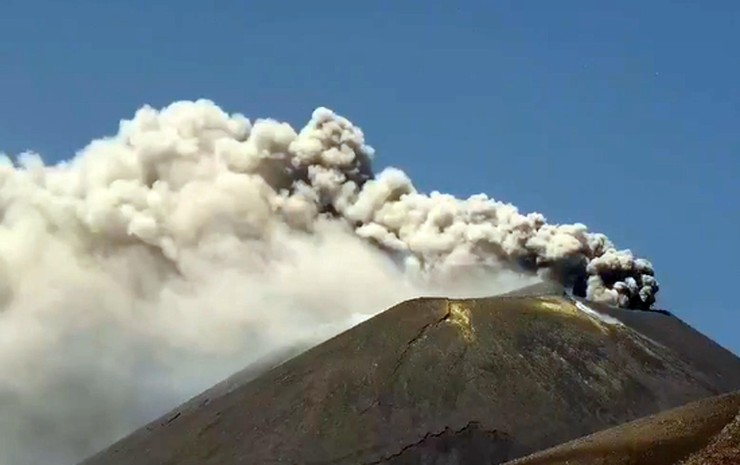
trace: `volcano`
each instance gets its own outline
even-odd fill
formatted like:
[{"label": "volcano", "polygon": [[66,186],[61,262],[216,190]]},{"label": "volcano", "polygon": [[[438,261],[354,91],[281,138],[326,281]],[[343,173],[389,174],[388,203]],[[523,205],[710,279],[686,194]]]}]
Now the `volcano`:
[{"label": "volcano", "polygon": [[420,298],[401,303],[308,351],[293,348],[279,358],[251,367],[198,396],[81,463],[85,465],[330,464],[480,464],[503,463],[609,428],[698,400],[740,390],[740,359],[668,312],[636,311],[588,303],[548,286],[537,286],[503,296],[475,299]]}]

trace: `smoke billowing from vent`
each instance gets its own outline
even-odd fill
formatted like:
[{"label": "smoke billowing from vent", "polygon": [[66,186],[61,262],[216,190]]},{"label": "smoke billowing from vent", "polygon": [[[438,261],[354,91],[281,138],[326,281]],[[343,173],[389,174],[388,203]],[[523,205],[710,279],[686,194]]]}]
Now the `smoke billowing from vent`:
[{"label": "smoke billowing from vent", "polygon": [[463,200],[442,193],[420,194],[403,172],[391,168],[374,175],[371,165],[373,154],[359,127],[321,107],[300,132],[274,119],[250,121],[240,115],[229,115],[209,101],[178,102],[160,111],[144,107],[129,121],[123,121],[117,136],[93,142],[71,161],[47,167],[37,155],[25,154],[15,163],[5,156],[0,164],[0,465],[74,462],[252,361],[288,344],[314,344],[401,300],[421,295],[473,296],[502,292],[542,279],[554,279],[590,299],[638,309],[650,308],[658,288],[650,263],[616,247],[603,235],[589,232],[584,225],[549,225],[540,213],[522,214],[513,206],[478,195]]}]

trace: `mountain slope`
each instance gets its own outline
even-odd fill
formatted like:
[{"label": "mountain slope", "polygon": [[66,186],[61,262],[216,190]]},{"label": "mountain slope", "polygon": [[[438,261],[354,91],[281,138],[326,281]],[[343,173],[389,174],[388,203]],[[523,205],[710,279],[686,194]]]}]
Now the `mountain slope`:
[{"label": "mountain slope", "polygon": [[84,465],[153,464],[306,464],[501,463],[596,431],[698,399],[740,389],[740,359],[668,314],[616,310],[599,308],[600,314],[567,297],[531,292],[537,296],[512,295],[482,299],[459,300],[424,298],[405,302],[247,382],[207,392],[86,461]]},{"label": "mountain slope", "polygon": [[641,464],[660,465],[735,465],[740,463],[740,390],[733,393],[700,400],[665,412],[644,418],[581,438],[525,458],[509,462],[505,465],[637,465]]}]

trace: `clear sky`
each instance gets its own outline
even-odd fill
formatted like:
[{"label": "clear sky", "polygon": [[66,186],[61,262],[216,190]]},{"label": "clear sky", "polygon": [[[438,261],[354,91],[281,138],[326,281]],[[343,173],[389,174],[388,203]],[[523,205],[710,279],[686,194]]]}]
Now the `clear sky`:
[{"label": "clear sky", "polygon": [[4,0],[0,9],[0,150],[14,154],[30,148],[52,161],[68,158],[93,138],[115,133],[119,119],[130,117],[143,103],[160,107],[178,99],[210,98],[225,109],[253,117],[270,116],[303,126],[315,106],[328,106],[360,125],[377,152],[377,167],[392,165],[406,170],[421,190],[439,190],[463,196],[481,192],[545,214],[551,222],[582,222],[653,262],[662,286],[659,303],[736,353],[740,353],[740,317],[737,293],[740,231],[740,1],[504,1],[470,0],[466,2],[380,1],[198,1]]}]

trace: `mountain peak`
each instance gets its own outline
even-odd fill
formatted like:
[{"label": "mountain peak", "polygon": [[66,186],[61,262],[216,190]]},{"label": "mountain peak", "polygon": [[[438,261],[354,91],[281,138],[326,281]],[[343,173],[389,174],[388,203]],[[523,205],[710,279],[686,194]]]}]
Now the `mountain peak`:
[{"label": "mountain peak", "polygon": [[[691,401],[740,389],[740,360],[675,317],[658,312],[637,312],[590,304],[541,288],[497,297],[477,299],[418,298],[397,305],[375,317],[243,383],[207,392],[82,463],[86,465],[219,464],[310,463],[314,464],[499,463]],[[469,450],[482,452],[480,458],[462,461],[425,461],[431,456],[462,457]]]}]

